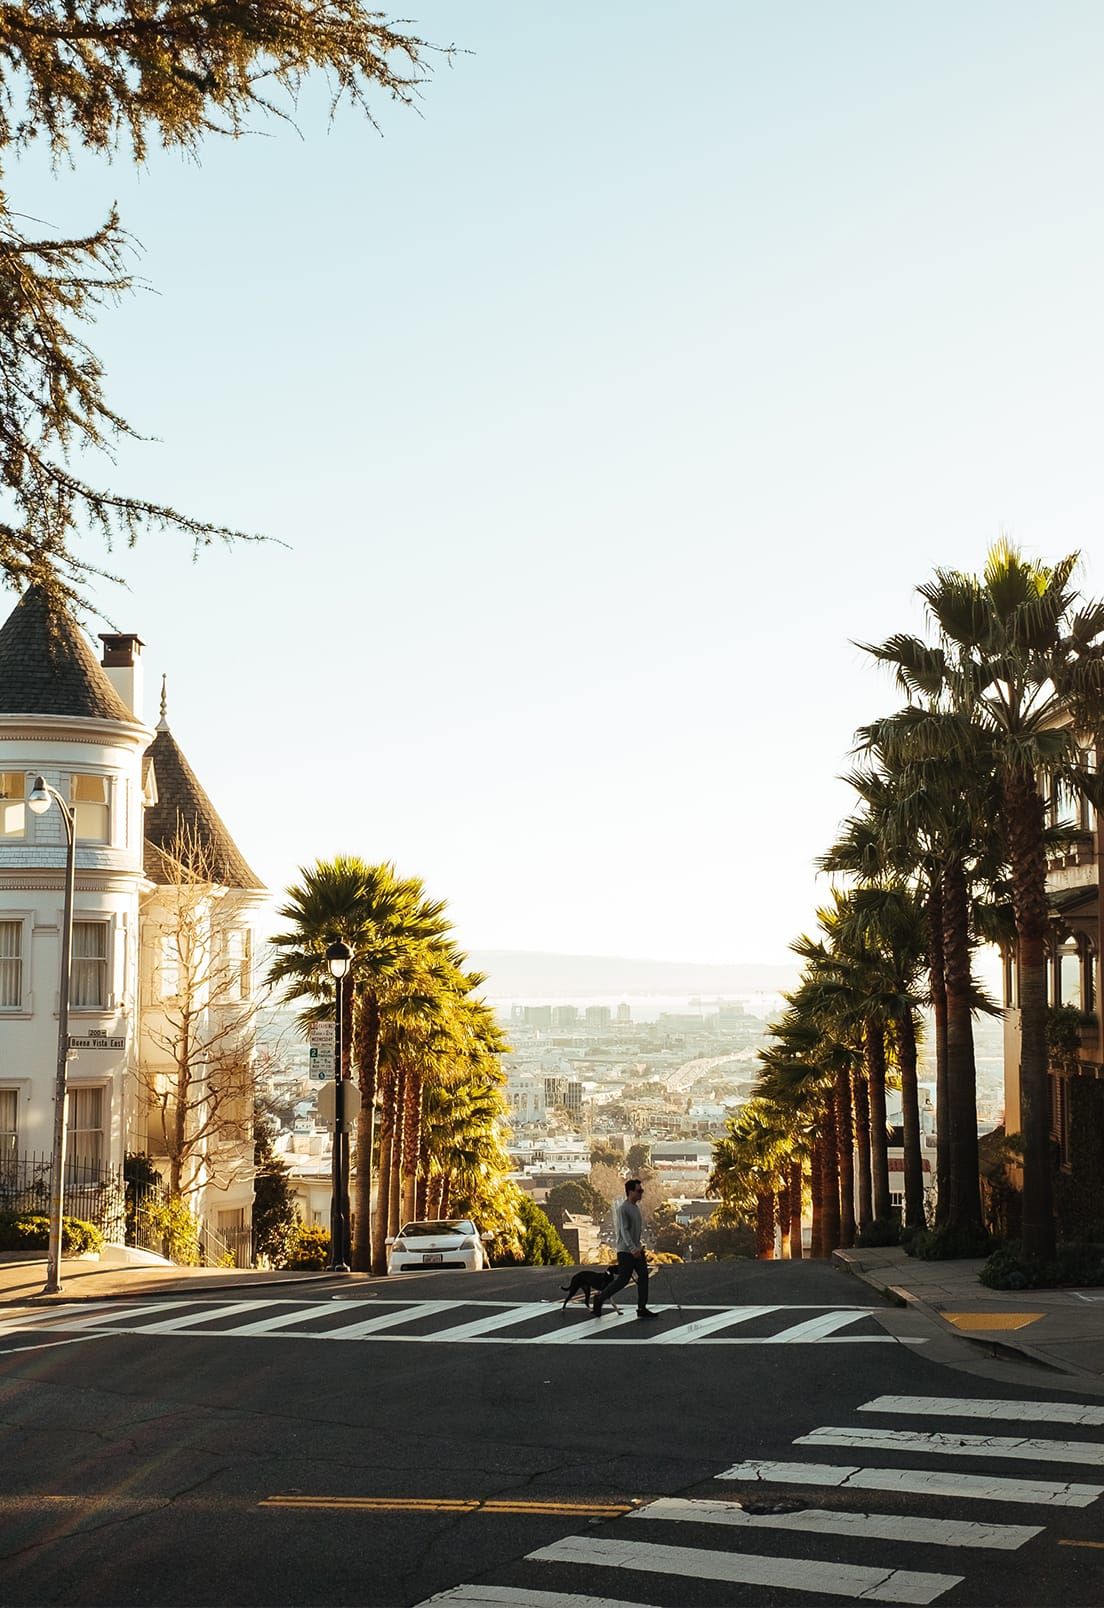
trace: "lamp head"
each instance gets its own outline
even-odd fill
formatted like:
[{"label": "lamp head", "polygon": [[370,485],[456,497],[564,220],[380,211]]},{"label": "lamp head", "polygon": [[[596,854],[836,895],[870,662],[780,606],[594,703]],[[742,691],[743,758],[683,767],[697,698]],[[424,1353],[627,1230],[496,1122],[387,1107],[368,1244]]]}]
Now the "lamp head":
[{"label": "lamp head", "polygon": [[51,797],[43,777],[40,775],[35,778],[34,786],[27,800],[28,806],[34,814],[42,814],[50,807]]},{"label": "lamp head", "polygon": [[327,947],[326,954],[327,965],[332,976],[339,980],[347,974],[352,960],[352,951],[350,947],[340,940],[336,940]]}]

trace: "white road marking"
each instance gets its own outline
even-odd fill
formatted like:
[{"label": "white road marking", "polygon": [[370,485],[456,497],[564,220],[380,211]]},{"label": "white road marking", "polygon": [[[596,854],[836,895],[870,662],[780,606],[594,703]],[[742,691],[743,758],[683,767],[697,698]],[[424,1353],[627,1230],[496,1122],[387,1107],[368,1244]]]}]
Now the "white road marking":
[{"label": "white road marking", "polygon": [[[277,1329],[293,1326],[319,1316],[334,1316],[339,1310],[333,1300],[313,1305],[298,1304],[289,1311],[277,1312],[244,1324],[235,1325],[218,1333],[237,1336],[250,1335],[262,1335]],[[190,1315],[196,1322],[203,1317],[202,1313]]]},{"label": "white road marking", "polygon": [[[165,1334],[188,1328],[188,1326],[203,1323],[209,1323],[222,1317],[231,1316],[244,1311],[255,1311],[257,1306],[256,1301],[240,1301],[220,1306],[202,1308],[199,1312],[191,1311],[180,1316],[152,1324],[141,1325],[141,1334]],[[204,1331],[214,1333],[218,1331]]]},{"label": "white road marking", "polygon": [[1104,1486],[1024,1480],[961,1474],[954,1471],[928,1471],[805,1463],[746,1460],[716,1476],[720,1479],[747,1482],[782,1483],[824,1488],[846,1486],[851,1489],[909,1492],[913,1494],[967,1498],[1032,1505],[1086,1507],[1104,1494]]},{"label": "white road marking", "polygon": [[111,1331],[103,1331],[95,1333],[71,1336],[66,1339],[33,1343],[25,1346],[0,1349],[0,1355],[19,1355],[33,1353],[43,1349],[80,1343],[109,1337]]},{"label": "white road marking", "polygon": [[963,1580],[963,1576],[831,1563],[826,1561],[711,1551],[584,1536],[569,1536],[527,1555],[531,1560],[629,1569],[635,1572],[653,1572],[693,1580],[709,1580],[805,1591],[822,1598],[825,1594],[865,1600],[926,1605]]},{"label": "white road marking", "polygon": [[[63,1309],[58,1320],[49,1326],[60,1330],[87,1329],[100,1324],[108,1323],[114,1318],[128,1321],[137,1316],[195,1305],[193,1300],[179,1301],[157,1301],[135,1307],[114,1305],[91,1316],[71,1316],[72,1313],[85,1311],[84,1307]],[[46,1325],[35,1325],[42,1328]]]},{"label": "white road marking", "polygon": [[432,1603],[457,1603],[469,1608],[501,1608],[504,1604],[511,1608],[650,1608],[646,1605],[581,1594],[540,1591],[510,1587],[483,1585],[461,1585],[428,1598],[415,1608],[429,1608]]},{"label": "white road marking", "polygon": [[827,1336],[844,1327],[869,1315],[865,1310],[856,1310],[831,1313],[812,1318],[771,1336],[773,1343],[790,1343],[818,1339]]},{"label": "white road marking", "polygon": [[407,1306],[378,1313],[373,1317],[326,1332],[324,1336],[311,1336],[317,1338],[347,1340],[358,1339],[412,1320],[448,1310],[454,1310],[469,1303],[440,1300],[419,1303],[416,1307]]},{"label": "white road marking", "polygon": [[986,1457],[1038,1461],[1050,1461],[1104,1466],[1104,1443],[1039,1440],[1028,1438],[960,1434],[824,1427],[795,1439],[794,1445],[835,1446],[864,1450],[885,1450],[956,1456]]},{"label": "white road marking", "polygon": [[741,1308],[735,1308],[710,1315],[655,1335],[654,1340],[656,1344],[675,1344],[695,1340],[719,1329],[735,1326],[778,1310],[775,1306],[752,1306]]},{"label": "white road marking", "polygon": [[505,1327],[547,1314],[549,1309],[545,1302],[533,1302],[489,1314],[464,1324],[414,1337],[430,1341],[461,1341],[490,1333]]},{"label": "white road marking", "polygon": [[[631,1308],[617,1313],[607,1309],[602,1316],[568,1324],[564,1323],[539,1336],[530,1337],[529,1343],[564,1344],[598,1340],[600,1336],[609,1333],[612,1329],[630,1322],[637,1323],[635,1313]],[[515,1343],[527,1343],[518,1339]],[[655,1312],[663,1308],[653,1308]]]},{"label": "white road marking", "polygon": [[1015,1550],[1043,1531],[1043,1527],[977,1523],[956,1520],[932,1519],[904,1515],[809,1509],[780,1513],[755,1513],[732,1501],[693,1500],[678,1498],[660,1498],[626,1515],[632,1519],[652,1519],[743,1527],[768,1528],[900,1542],[912,1542],[948,1546]]},{"label": "white road marking", "polygon": [[907,1415],[925,1415],[1002,1420],[1017,1422],[1029,1421],[1104,1426],[1104,1406],[1090,1406],[1067,1402],[901,1396],[879,1396],[857,1409],[863,1412],[880,1412]]}]

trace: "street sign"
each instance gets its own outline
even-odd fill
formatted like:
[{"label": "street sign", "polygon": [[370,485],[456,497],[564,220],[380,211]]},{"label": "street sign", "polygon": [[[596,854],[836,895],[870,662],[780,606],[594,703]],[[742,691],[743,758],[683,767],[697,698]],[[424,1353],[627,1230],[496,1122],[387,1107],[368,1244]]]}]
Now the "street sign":
[{"label": "street sign", "polygon": [[335,1038],[335,1024],[331,1023],[311,1023],[307,1030],[307,1042],[314,1048],[333,1050]]},{"label": "street sign", "polygon": [[[316,1107],[319,1119],[325,1128],[332,1130],[334,1125],[334,1114],[336,1090],[334,1081],[328,1081],[319,1089],[316,1098]],[[346,1079],[344,1083],[344,1103],[346,1129],[351,1128],[361,1108],[361,1096],[359,1086],[354,1080]]]},{"label": "street sign", "polygon": [[311,1080],[319,1081],[333,1078],[334,1072],[334,1055],[332,1046],[328,1051],[311,1045],[309,1052],[309,1068]]},{"label": "street sign", "polygon": [[70,1050],[89,1049],[120,1050],[125,1049],[126,1041],[124,1037],[109,1037],[105,1036],[85,1037],[68,1036],[68,1046]]}]

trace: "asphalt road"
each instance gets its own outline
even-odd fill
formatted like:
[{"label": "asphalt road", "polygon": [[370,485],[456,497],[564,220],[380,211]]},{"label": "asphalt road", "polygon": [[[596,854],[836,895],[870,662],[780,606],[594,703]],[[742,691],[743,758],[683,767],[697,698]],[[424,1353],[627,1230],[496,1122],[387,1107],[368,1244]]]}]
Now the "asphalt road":
[{"label": "asphalt road", "polygon": [[1104,1548],[1104,1459],[1103,1405],[1052,1382],[998,1381],[931,1358],[918,1321],[825,1264],[727,1263],[662,1270],[652,1279],[656,1324],[636,1324],[630,1298],[621,1320],[558,1310],[560,1269],[429,1275],[350,1287],[335,1278],[315,1285],[50,1310],[0,1334],[0,1604],[413,1605],[468,1584],[453,1602],[575,1605],[612,1602],[691,1608],[697,1605],[873,1601],[1093,1605],[1104,1602]]}]

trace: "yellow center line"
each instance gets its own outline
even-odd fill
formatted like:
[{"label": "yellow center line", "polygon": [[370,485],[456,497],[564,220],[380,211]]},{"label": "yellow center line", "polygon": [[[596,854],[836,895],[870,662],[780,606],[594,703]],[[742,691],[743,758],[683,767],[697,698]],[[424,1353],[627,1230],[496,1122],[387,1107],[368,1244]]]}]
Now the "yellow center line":
[{"label": "yellow center line", "polygon": [[531,1499],[490,1499],[483,1501],[476,1499],[297,1496],[273,1496],[261,1501],[259,1506],[303,1510],[340,1509],[375,1511],[444,1512],[537,1515],[568,1517],[590,1516],[615,1517],[631,1511],[632,1503],[583,1502]]}]

